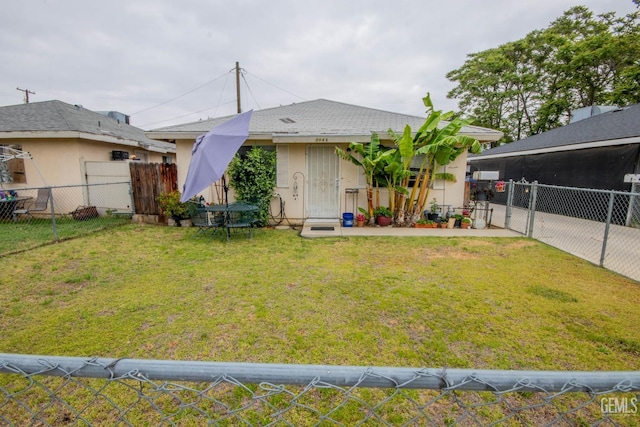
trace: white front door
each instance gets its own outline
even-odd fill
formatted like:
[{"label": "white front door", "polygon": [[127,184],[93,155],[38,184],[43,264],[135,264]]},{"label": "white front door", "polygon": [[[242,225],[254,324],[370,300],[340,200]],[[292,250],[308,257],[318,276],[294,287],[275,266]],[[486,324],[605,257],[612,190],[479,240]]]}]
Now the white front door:
[{"label": "white front door", "polygon": [[310,218],[339,218],[339,204],[340,200],[339,191],[339,159],[335,152],[335,147],[319,146],[310,146],[307,148],[308,186],[309,184],[308,212]]}]

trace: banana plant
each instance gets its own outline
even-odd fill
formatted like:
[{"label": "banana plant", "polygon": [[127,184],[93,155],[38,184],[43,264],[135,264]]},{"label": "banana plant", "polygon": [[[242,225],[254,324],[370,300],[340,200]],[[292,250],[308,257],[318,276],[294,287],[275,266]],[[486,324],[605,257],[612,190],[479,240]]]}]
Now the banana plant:
[{"label": "banana plant", "polygon": [[[405,171],[402,186],[406,188],[409,184],[409,178],[414,175],[414,183],[410,191],[396,193],[397,199],[395,216],[398,223],[403,224],[417,221],[424,210],[437,167],[449,164],[468,149],[472,152],[480,153],[480,143],[474,138],[457,133],[472,121],[458,118],[453,119],[441,128],[438,126],[444,121],[449,119],[453,116],[453,112],[443,112],[435,109],[428,93],[423,99],[428,115],[423,124],[412,137],[411,129],[407,124],[402,135],[398,135],[389,129],[389,133],[394,140],[401,157],[403,167]],[[411,162],[417,156],[422,156],[422,161],[418,171],[415,175],[410,172]]]},{"label": "banana plant", "polygon": [[411,192],[410,204],[407,210],[414,220],[418,219],[424,210],[436,171],[439,166],[445,166],[451,163],[467,150],[473,153],[481,152],[481,146],[478,140],[470,136],[457,134],[463,127],[471,124],[471,120],[455,118],[441,128],[437,125],[453,116],[453,112],[444,113],[434,110],[429,94],[422,100],[429,114],[425,123],[416,134],[414,140],[415,154],[423,157],[418,174]]},{"label": "banana plant", "polygon": [[377,133],[372,133],[369,143],[362,144],[362,143],[351,142],[346,151],[336,146],[336,154],[341,158],[349,161],[362,169],[366,178],[367,192],[367,209],[370,221],[375,221],[374,210],[373,192],[377,178],[383,170],[389,154],[385,154],[387,150],[382,147]]}]

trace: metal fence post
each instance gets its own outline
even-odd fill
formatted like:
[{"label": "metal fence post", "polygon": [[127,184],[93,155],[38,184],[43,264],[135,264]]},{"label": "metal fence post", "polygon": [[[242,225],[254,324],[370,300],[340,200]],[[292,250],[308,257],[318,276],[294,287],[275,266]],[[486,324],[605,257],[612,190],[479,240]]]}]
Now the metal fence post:
[{"label": "metal fence post", "polygon": [[508,189],[506,206],[505,219],[505,223],[504,225],[506,229],[510,229],[511,223],[512,208],[514,193],[514,183],[512,179],[509,180]]},{"label": "metal fence post", "polygon": [[57,226],[55,216],[55,203],[53,195],[52,187],[47,187],[48,190],[51,203],[50,204],[50,209],[52,224],[53,237],[55,242],[58,242]]},{"label": "metal fence post", "polygon": [[603,241],[602,249],[599,263],[600,267],[603,267],[606,253],[606,250],[609,232],[611,222],[615,196],[614,192],[610,192],[608,208],[604,234]]},{"label": "metal fence post", "polygon": [[531,185],[531,190],[529,204],[529,214],[528,233],[528,237],[533,238],[533,231],[535,215],[537,195],[537,187],[538,181],[533,181]]},{"label": "metal fence post", "polygon": [[132,215],[136,213],[135,211],[134,194],[132,183],[132,181],[129,181],[129,193],[131,201],[131,206],[130,210],[132,214]]},{"label": "metal fence post", "polygon": [[629,201],[626,218],[625,225],[628,227],[632,225],[632,221],[634,217],[636,209],[636,204],[638,203],[637,198],[637,194],[640,193],[640,183],[632,183],[631,192],[629,199]]}]

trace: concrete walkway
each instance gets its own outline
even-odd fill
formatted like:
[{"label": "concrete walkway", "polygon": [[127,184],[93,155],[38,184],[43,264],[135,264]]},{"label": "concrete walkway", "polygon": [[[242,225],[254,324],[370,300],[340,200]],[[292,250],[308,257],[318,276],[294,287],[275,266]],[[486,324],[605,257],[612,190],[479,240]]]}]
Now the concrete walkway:
[{"label": "concrete walkway", "polygon": [[324,221],[320,220],[307,220],[304,224],[301,234],[302,237],[310,238],[331,237],[374,236],[395,236],[418,237],[430,236],[443,237],[523,237],[523,235],[514,231],[499,228],[473,229],[446,229],[395,227],[390,226],[386,227],[373,226],[359,227],[342,227],[339,220],[328,220]]}]

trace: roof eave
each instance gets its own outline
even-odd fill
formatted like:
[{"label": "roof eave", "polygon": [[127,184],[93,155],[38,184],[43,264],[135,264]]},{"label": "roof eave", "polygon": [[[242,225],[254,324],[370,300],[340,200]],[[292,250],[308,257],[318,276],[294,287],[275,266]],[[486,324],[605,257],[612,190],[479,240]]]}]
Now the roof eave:
[{"label": "roof eave", "polygon": [[11,132],[0,132],[0,139],[83,139],[141,148],[151,151],[166,153],[175,152],[175,149],[158,147],[150,144],[145,148],[143,145],[147,145],[147,141],[140,141],[115,137],[107,135],[98,135],[84,132],[72,131],[13,131]]},{"label": "roof eave", "polygon": [[491,159],[529,155],[566,151],[572,151],[593,148],[597,148],[618,145],[635,144],[640,142],[640,136],[635,137],[616,139],[574,144],[530,150],[523,150],[511,152],[485,155],[481,154],[467,159],[470,161],[477,161],[487,159]]}]

